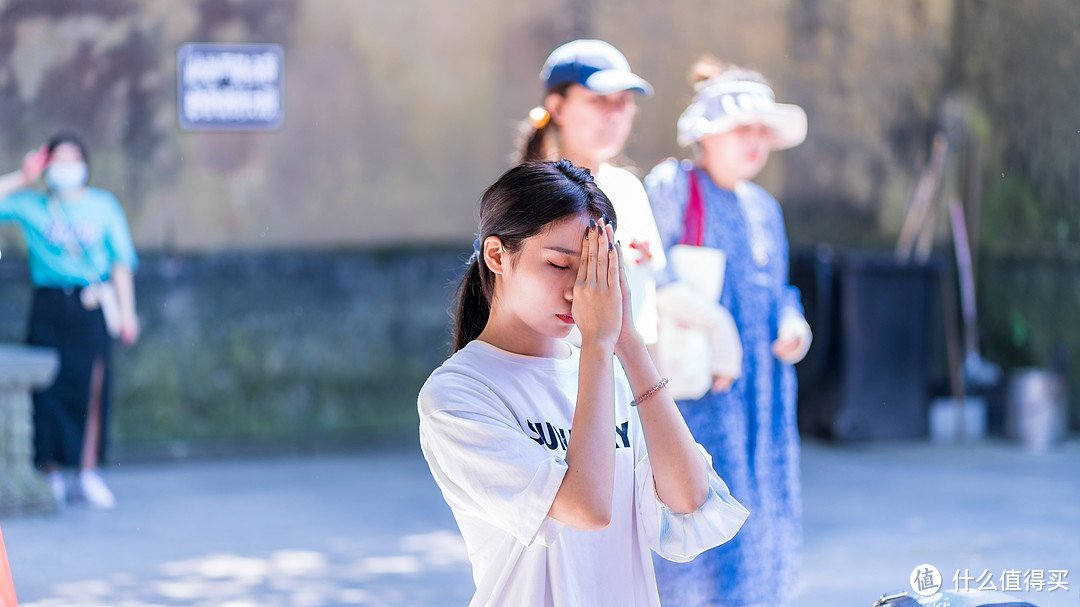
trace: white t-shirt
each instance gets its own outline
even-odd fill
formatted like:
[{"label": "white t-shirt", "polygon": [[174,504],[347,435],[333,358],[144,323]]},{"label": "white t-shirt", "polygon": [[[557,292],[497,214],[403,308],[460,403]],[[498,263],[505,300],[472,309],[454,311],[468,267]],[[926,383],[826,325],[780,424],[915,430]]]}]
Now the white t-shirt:
[{"label": "white t-shirt", "polygon": [[685,561],[731,538],[749,515],[710,468],[710,494],[698,512],[678,516],[660,503],[655,492],[646,446],[638,415],[630,408],[631,388],[617,359],[615,366],[615,414],[612,436],[616,464],[611,525],[605,530],[579,532],[546,517],[567,469],[566,451],[577,394],[580,350],[568,345],[569,355],[561,359],[518,356],[474,339],[433,372],[419,393],[420,441],[427,462],[454,515],[467,547],[477,589],[470,606],[660,606],[649,548],[672,560]]},{"label": "white t-shirt", "polygon": [[637,330],[647,344],[657,342],[656,286],[654,274],[666,266],[665,254],[647,195],[640,181],[629,171],[606,164],[601,164],[595,178],[596,184],[610,200],[617,214],[618,229],[614,236],[620,241],[626,258],[627,274],[631,296],[632,312]]}]

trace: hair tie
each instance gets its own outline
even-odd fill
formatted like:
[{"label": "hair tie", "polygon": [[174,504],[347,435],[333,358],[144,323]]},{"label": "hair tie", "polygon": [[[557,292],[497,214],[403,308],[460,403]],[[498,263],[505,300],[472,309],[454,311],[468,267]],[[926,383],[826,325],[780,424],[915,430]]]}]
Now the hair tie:
[{"label": "hair tie", "polygon": [[470,264],[475,260],[478,260],[480,253],[480,240],[479,236],[473,241],[473,252],[469,259],[467,263]]},{"label": "hair tie", "polygon": [[533,126],[537,130],[541,130],[550,122],[550,114],[543,106],[538,106],[529,111],[529,118]]}]

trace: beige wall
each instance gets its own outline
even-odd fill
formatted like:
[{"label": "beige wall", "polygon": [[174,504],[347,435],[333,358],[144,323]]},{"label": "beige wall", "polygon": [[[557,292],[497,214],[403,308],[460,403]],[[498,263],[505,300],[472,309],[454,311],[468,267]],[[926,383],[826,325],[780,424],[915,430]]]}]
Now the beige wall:
[{"label": "beige wall", "polygon": [[[657,95],[643,101],[627,155],[644,171],[666,156],[682,153],[674,144],[674,121],[689,99],[688,67],[702,51],[761,70],[772,80],[780,100],[801,103],[810,115],[810,139],[802,147],[776,156],[760,180],[787,204],[794,240],[839,239],[861,229],[886,240],[897,233],[914,171],[923,163],[950,55],[955,0],[910,0],[900,3],[871,0],[673,0],[669,2],[614,0],[560,0],[545,3],[493,0],[420,1],[314,0],[213,2],[106,0],[75,3],[3,3],[0,21],[0,161],[14,169],[24,151],[66,122],[88,134],[95,154],[95,182],[116,192],[127,209],[139,246],[193,250],[330,246],[396,242],[467,241],[474,229],[476,201],[482,189],[508,165],[518,120],[541,99],[537,74],[548,51],[576,34],[606,38],[624,51],[637,72],[656,85]],[[286,121],[280,130],[268,133],[181,133],[176,124],[176,49],[190,42],[282,42],[286,55]]]}]

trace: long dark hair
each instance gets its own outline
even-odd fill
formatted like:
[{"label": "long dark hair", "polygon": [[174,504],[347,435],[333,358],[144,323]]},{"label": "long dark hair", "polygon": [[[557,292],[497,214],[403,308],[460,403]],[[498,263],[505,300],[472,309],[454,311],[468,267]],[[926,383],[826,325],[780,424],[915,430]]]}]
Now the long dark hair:
[{"label": "long dark hair", "polygon": [[539,233],[551,223],[563,218],[584,213],[594,218],[606,214],[615,229],[617,221],[613,205],[595,184],[588,170],[576,167],[566,159],[553,162],[525,163],[511,168],[483,193],[480,205],[480,253],[472,256],[460,286],[455,317],[453,351],[458,351],[482,332],[489,318],[496,277],[482,257],[483,241],[492,235],[500,239],[503,249],[512,254],[520,250],[524,240]]}]

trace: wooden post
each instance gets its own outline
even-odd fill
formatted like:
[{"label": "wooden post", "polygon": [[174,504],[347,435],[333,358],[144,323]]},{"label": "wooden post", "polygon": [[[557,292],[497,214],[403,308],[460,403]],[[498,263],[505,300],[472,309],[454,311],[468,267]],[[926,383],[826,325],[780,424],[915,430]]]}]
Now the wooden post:
[{"label": "wooden post", "polygon": [[[909,208],[895,251],[895,259],[905,265],[910,259],[917,240],[922,236],[926,241],[925,247],[928,255],[929,240],[932,235],[932,222],[934,214],[933,203],[943,171],[949,147],[948,140],[940,133],[933,138],[930,158],[913,192]],[[927,223],[931,223],[928,229]]]},{"label": "wooden post", "polygon": [[969,248],[971,255],[971,271],[973,276],[977,276],[979,243],[981,220],[982,144],[976,139],[972,138],[968,146],[967,189],[965,199],[965,208],[966,222],[970,244]]}]

